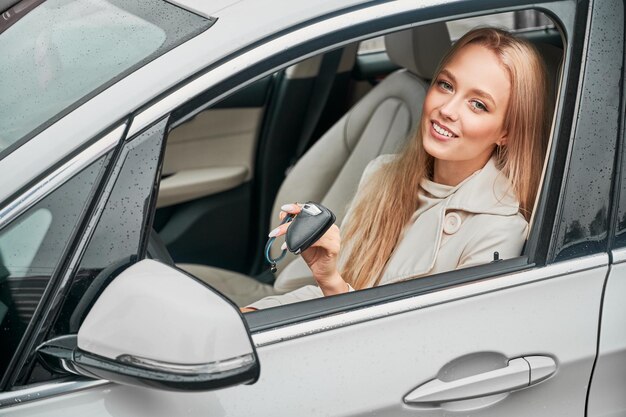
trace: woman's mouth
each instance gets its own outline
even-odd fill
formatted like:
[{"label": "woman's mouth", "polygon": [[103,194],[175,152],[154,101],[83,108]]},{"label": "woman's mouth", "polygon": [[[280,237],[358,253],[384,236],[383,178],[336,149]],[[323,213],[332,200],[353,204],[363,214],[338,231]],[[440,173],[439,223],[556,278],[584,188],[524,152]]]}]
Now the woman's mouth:
[{"label": "woman's mouth", "polygon": [[441,125],[434,121],[431,121],[431,126],[433,131],[440,137],[447,139],[455,138],[458,137],[458,136]]}]

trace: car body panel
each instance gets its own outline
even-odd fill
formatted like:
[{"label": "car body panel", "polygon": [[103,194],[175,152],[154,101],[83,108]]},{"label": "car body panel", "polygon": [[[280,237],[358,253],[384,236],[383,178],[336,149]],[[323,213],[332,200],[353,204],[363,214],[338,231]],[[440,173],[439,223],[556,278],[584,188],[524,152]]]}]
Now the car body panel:
[{"label": "car body panel", "polygon": [[626,253],[624,248],[613,252],[614,261],[619,262],[612,266],[606,285],[602,306],[602,315],[598,353],[598,360],[595,366],[589,394],[588,415],[593,416],[621,416],[626,414],[626,396],[623,395],[626,384],[626,305],[623,300],[626,289]]},{"label": "car body panel", "polygon": [[[468,289],[459,287],[398,302],[414,306],[407,311],[286,340],[278,339],[259,347],[258,338],[253,336],[262,368],[259,381],[251,386],[240,386],[207,393],[174,393],[115,385],[100,386],[64,396],[6,409],[12,417],[62,414],[67,417],[141,415],[161,416],[182,415],[196,416],[209,415],[247,416],[252,415],[333,415],[356,416],[381,413],[387,415],[444,416],[455,410],[465,410],[467,415],[494,416],[584,416],[587,385],[579,383],[590,376],[595,355],[598,318],[602,289],[608,268],[606,256],[597,256],[586,263],[595,266],[588,269],[577,261],[528,273],[499,277],[498,281],[512,281],[504,288],[467,296]],[[552,356],[559,366],[555,375],[535,386],[513,392],[493,405],[483,405],[478,401],[448,404],[420,409],[403,403],[404,396],[419,385],[435,377],[442,367],[453,360],[473,355],[497,353],[509,359],[530,355]],[[561,275],[578,266],[582,271]],[[493,283],[486,282],[481,285],[485,291]],[[472,314],[459,314],[459,309]],[[552,279],[536,279],[543,275]],[[521,284],[530,277],[535,279]]]}]

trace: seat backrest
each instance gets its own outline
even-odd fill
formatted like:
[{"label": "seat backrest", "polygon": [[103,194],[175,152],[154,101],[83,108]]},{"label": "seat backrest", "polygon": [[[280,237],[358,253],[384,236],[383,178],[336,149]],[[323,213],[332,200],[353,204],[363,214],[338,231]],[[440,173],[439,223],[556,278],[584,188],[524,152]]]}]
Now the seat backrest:
[{"label": "seat backrest", "polygon": [[[272,229],[278,225],[278,213],[282,204],[293,202],[317,201],[330,208],[337,215],[337,225],[341,224],[348,206],[353,198],[361,176],[368,163],[381,154],[396,153],[406,140],[411,138],[421,116],[422,106],[431,78],[439,62],[450,46],[450,39],[445,23],[437,23],[406,30],[385,36],[387,52],[391,60],[402,68],[388,76],[365,96],[312,146],[295,165],[283,182],[276,197],[270,221]],[[276,289],[286,291],[297,288],[307,282],[295,278],[303,273],[287,266],[295,257],[289,253],[279,265],[282,271],[275,284]],[[274,256],[278,256],[278,249],[274,248]]]}]

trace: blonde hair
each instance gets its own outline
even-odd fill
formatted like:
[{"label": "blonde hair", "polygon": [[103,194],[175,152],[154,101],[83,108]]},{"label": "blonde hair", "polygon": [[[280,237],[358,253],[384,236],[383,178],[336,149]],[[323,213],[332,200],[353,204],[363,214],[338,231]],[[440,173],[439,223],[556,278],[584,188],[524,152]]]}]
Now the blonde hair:
[{"label": "blonde hair", "polygon": [[[551,107],[548,101],[546,72],[541,58],[535,48],[528,42],[499,29],[481,28],[469,32],[456,42],[442,60],[433,77],[434,84],[439,73],[458,51],[468,44],[479,44],[494,52],[507,72],[511,83],[510,97],[504,121],[504,128],[507,132],[506,145],[494,150],[497,166],[510,181],[520,205],[520,211],[528,221],[532,210],[541,175],[549,126],[547,112]],[[422,148],[421,121],[413,140],[409,140],[399,157],[378,170],[363,187],[358,199],[354,203],[350,220],[342,232],[347,253],[341,255],[345,260],[341,273],[343,278],[355,288],[360,289],[377,285],[384,269],[406,226],[418,206],[418,191],[421,180],[431,175],[434,159]]]}]

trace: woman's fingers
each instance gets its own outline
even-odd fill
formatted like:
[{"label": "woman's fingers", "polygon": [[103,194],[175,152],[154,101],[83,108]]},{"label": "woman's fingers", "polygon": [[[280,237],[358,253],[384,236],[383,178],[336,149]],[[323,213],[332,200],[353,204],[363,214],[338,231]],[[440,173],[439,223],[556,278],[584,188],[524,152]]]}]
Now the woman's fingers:
[{"label": "woman's fingers", "polygon": [[296,203],[289,203],[291,204],[286,204],[281,206],[281,210],[288,213],[293,214],[297,214],[301,212],[302,211],[302,207],[300,204]]},{"label": "woman's fingers", "polygon": [[295,215],[300,213],[302,209],[301,205],[297,203],[294,203],[290,204],[286,204],[282,206],[279,215],[281,222],[288,214],[292,214]]},{"label": "woman's fingers", "polygon": [[278,237],[283,235],[286,234],[287,230],[291,223],[292,222],[288,222],[280,225],[274,229],[269,233],[268,237],[272,238],[273,237]]},{"label": "woman's fingers", "polygon": [[[302,207],[297,203],[290,204],[286,204],[281,206],[281,210],[279,214],[280,220],[283,221],[287,215],[297,215],[302,211]],[[288,227],[289,223],[281,225],[276,228],[270,232],[269,237],[276,237],[285,234]]]}]

